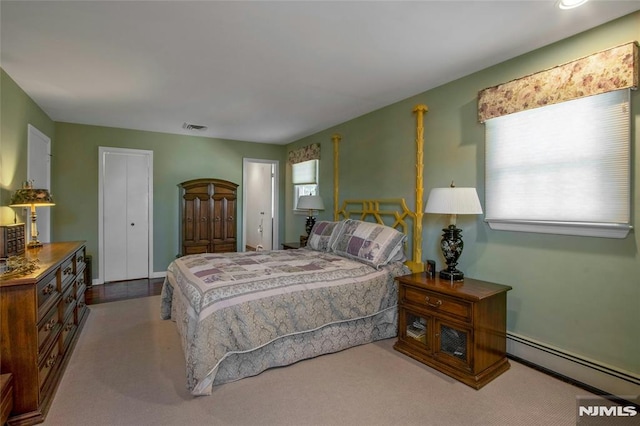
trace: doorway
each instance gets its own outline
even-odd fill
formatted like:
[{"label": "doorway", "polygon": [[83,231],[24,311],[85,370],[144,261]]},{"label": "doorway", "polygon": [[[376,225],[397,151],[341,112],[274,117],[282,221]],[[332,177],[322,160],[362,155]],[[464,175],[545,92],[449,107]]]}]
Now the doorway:
[{"label": "doorway", "polygon": [[[51,191],[50,183],[51,177],[51,142],[50,138],[35,127],[28,123],[28,151],[27,180],[33,182],[34,188],[39,188],[46,189]],[[38,240],[43,243],[51,242],[50,223],[50,208],[39,208],[37,211],[37,222]],[[54,200],[55,202],[55,194],[52,194]],[[27,231],[26,238],[30,235]]]},{"label": "doorway", "polygon": [[278,195],[277,191],[279,178],[278,173],[278,161],[243,158],[243,224],[242,251],[253,250],[268,250],[277,249],[279,245],[278,236]]},{"label": "doorway", "polygon": [[153,271],[153,178],[153,151],[103,147],[99,148],[99,283],[147,278],[151,276]]}]

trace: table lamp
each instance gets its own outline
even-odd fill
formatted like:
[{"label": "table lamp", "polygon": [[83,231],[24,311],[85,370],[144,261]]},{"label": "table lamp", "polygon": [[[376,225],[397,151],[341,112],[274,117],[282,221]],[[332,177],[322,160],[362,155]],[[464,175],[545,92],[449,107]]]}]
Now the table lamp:
[{"label": "table lamp", "polygon": [[38,239],[36,207],[46,207],[55,205],[53,201],[52,197],[47,189],[34,189],[31,182],[25,182],[22,188],[17,190],[12,197],[10,207],[29,207],[31,214],[31,231],[30,240],[26,247],[29,248],[41,247],[42,243]]},{"label": "table lamp", "polygon": [[317,195],[307,195],[299,197],[297,208],[303,210],[308,210],[309,212],[306,222],[306,227],[305,227],[308,237],[315,223],[315,217],[313,217],[313,210],[324,210],[324,205],[321,197]]},{"label": "table lamp", "polygon": [[450,225],[443,229],[443,233],[441,241],[441,249],[447,265],[446,269],[440,271],[439,275],[441,279],[445,279],[451,281],[462,281],[465,275],[455,267],[463,250],[463,242],[461,234],[462,230],[456,227],[456,218],[458,214],[482,214],[482,208],[475,188],[457,188],[453,182],[449,188],[434,188],[430,192],[425,210],[426,213],[450,214]]}]

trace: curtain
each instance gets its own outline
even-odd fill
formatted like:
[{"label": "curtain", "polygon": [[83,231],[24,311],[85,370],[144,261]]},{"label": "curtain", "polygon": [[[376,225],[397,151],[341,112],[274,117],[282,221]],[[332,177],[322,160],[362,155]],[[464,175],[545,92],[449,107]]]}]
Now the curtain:
[{"label": "curtain", "polygon": [[568,63],[480,91],[478,97],[478,120],[482,123],[490,119],[513,113],[621,89],[638,88],[638,42],[630,42]]}]

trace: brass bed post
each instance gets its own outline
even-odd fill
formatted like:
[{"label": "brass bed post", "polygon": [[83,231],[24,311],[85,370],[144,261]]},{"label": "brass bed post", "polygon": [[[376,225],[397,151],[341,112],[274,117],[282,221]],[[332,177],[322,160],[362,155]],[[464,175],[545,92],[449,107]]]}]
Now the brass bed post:
[{"label": "brass bed post", "polygon": [[341,135],[336,133],[332,135],[333,147],[333,155],[334,159],[333,166],[333,177],[334,181],[333,184],[334,192],[333,190],[334,212],[334,221],[339,221],[339,216],[338,212],[339,188],[339,150],[338,145],[341,139]]}]

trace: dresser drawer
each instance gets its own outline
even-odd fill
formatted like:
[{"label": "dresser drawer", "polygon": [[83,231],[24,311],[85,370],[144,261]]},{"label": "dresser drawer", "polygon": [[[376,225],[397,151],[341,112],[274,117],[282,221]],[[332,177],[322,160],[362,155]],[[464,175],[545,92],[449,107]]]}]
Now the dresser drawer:
[{"label": "dresser drawer", "polygon": [[83,317],[88,311],[89,309],[85,301],[85,294],[84,292],[77,296],[76,322],[76,324],[79,324]]},{"label": "dresser drawer", "polygon": [[234,243],[226,243],[224,244],[215,244],[214,246],[214,250],[212,250],[216,253],[229,252],[235,252],[236,250],[236,244]]},{"label": "dresser drawer", "polygon": [[66,260],[61,267],[61,281],[62,285],[61,287],[64,292],[65,288],[72,282],[75,275],[74,272],[74,259],[73,257]]},{"label": "dresser drawer", "polygon": [[39,365],[39,381],[40,389],[43,390],[51,373],[55,370],[56,364],[58,364],[61,358],[60,346],[59,344],[55,344],[42,360]]},{"label": "dresser drawer", "polygon": [[411,287],[405,287],[404,293],[404,297],[408,303],[414,304],[427,309],[432,312],[442,313],[467,322],[471,322],[471,317],[472,307],[471,303],[461,300],[449,297],[436,293]]},{"label": "dresser drawer", "polygon": [[61,326],[59,319],[58,309],[57,306],[49,310],[43,319],[38,324],[38,346],[40,355],[49,346],[52,340],[56,338],[58,332]]},{"label": "dresser drawer", "polygon": [[57,271],[48,275],[42,280],[37,283],[37,294],[39,318],[39,321],[54,303],[56,304],[60,295],[58,283]]},{"label": "dresser drawer", "polygon": [[67,317],[64,323],[62,330],[63,352],[66,352],[69,345],[72,342],[74,333],[77,328],[74,315],[73,313]]},{"label": "dresser drawer", "polygon": [[66,318],[69,314],[75,307],[76,303],[75,293],[75,289],[73,285],[71,285],[65,291],[62,296],[62,306],[63,318]]},{"label": "dresser drawer", "polygon": [[75,258],[75,273],[76,275],[80,273],[86,268],[85,253],[85,249],[83,248],[76,253]]}]

